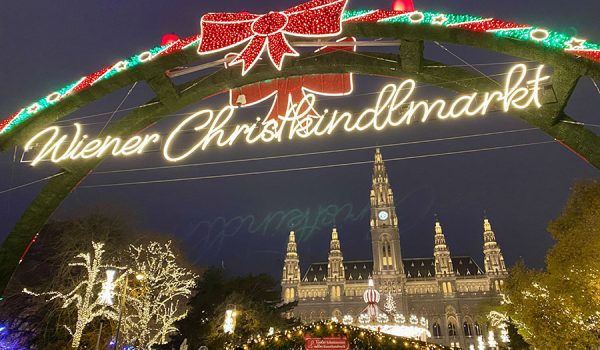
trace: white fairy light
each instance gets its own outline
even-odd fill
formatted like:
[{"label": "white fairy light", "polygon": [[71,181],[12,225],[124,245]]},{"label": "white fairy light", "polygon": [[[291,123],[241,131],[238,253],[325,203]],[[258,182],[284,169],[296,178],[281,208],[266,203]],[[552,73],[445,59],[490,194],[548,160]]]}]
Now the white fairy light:
[{"label": "white fairy light", "polygon": [[342,319],[342,323],[348,325],[353,323],[354,319],[351,315],[347,314],[348,315],[344,315]]},{"label": "white fairy light", "polygon": [[505,343],[509,343],[510,342],[510,338],[507,330],[506,327],[502,327],[504,328],[501,328],[500,335],[501,342]]},{"label": "white fairy light", "polygon": [[377,323],[385,324],[386,323],[389,321],[389,317],[384,313],[381,313],[377,315],[376,318]]},{"label": "white fairy light", "polygon": [[41,293],[37,293],[24,289],[23,292],[35,296],[49,296],[48,301],[56,300],[61,302],[61,308],[67,308],[72,307],[76,309],[76,318],[75,325],[63,325],[72,337],[71,347],[76,350],[79,346],[85,327],[95,319],[102,316],[109,319],[117,319],[116,311],[107,304],[102,303],[103,299],[101,296],[95,297],[98,290],[102,288],[101,270],[105,269],[109,266],[103,265],[104,243],[98,242],[92,242],[93,249],[93,253],[79,253],[69,265],[70,267],[82,267],[86,272],[83,279],[72,288],[70,292],[64,293],[56,291]]},{"label": "white fairy light", "polygon": [[390,315],[392,315],[396,313],[396,304],[394,299],[391,293],[388,293],[386,296],[384,307],[385,312],[389,314]]},{"label": "white fairy light", "polygon": [[136,281],[131,284],[126,305],[127,309],[123,321],[123,339],[131,344],[139,344],[141,349],[149,349],[168,342],[170,335],[178,331],[174,324],[187,316],[187,304],[196,283],[197,276],[186,268],[180,266],[171,246],[171,242],[163,243],[151,242],[148,244],[129,247],[128,252],[131,261],[130,270],[136,272]]},{"label": "white fairy light", "polygon": [[496,340],[495,339],[495,335],[492,329],[488,333],[488,346],[492,348],[496,348],[498,344]]},{"label": "white fairy light", "polygon": [[368,314],[364,313],[363,313],[359,315],[358,320],[360,324],[366,324],[370,322],[370,316]]},{"label": "white fairy light", "polygon": [[114,279],[116,271],[109,268],[106,272],[106,281],[102,285],[102,290],[99,297],[101,305],[113,305],[114,289]]},{"label": "white fairy light", "polygon": [[417,325],[419,322],[418,317],[415,315],[411,315],[409,319],[409,322],[412,324]]},{"label": "white fairy light", "polygon": [[478,336],[477,340],[478,344],[478,350],[485,350],[486,345],[484,340],[483,337],[484,336]]},{"label": "white fairy light", "polygon": [[225,313],[225,318],[223,326],[224,333],[228,334],[232,334],[234,333],[235,325],[235,318],[236,314],[234,309],[227,309]]}]

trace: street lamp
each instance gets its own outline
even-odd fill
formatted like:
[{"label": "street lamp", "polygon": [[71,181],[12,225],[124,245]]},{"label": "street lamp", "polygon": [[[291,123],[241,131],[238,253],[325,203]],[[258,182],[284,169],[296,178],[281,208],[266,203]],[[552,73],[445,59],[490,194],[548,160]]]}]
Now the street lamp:
[{"label": "street lamp", "polygon": [[[116,350],[118,347],[120,333],[121,323],[127,296],[127,290],[129,282],[129,275],[132,271],[125,271],[125,280],[122,292],[121,301],[119,311],[119,315],[116,334],[114,344],[114,350]],[[138,272],[135,276],[136,280],[141,281],[145,280],[145,275]]]},{"label": "street lamp", "polygon": [[[106,281],[102,285],[102,289],[99,295],[99,304],[106,306],[113,306],[114,288],[114,279],[116,271],[109,268],[106,272]],[[98,350],[100,342],[103,325],[103,320],[104,319],[100,318],[100,326],[96,346],[96,350]]]}]

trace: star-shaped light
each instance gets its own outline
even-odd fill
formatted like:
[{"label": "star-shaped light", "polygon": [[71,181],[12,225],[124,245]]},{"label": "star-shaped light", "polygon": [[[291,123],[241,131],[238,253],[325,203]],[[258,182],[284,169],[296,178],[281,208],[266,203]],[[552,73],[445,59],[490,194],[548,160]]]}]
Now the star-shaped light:
[{"label": "star-shaped light", "polygon": [[439,15],[434,17],[432,21],[432,24],[437,25],[442,25],[447,21],[447,17],[443,14],[441,14]]},{"label": "star-shaped light", "polygon": [[128,64],[124,61],[121,61],[119,62],[112,67],[118,72],[120,72],[126,69]]},{"label": "star-shaped light", "polygon": [[37,102],[31,105],[27,108],[27,112],[30,114],[33,114],[37,112],[41,107]]},{"label": "star-shaped light", "polygon": [[567,42],[566,43],[568,49],[581,49],[586,41],[585,39],[580,39],[573,37],[572,39]]}]

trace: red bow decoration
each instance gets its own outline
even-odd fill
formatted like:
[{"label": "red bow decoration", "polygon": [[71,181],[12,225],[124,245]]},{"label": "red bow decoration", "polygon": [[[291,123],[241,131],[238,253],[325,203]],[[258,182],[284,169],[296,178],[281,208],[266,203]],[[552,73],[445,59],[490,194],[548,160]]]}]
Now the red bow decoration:
[{"label": "red bow decoration", "polygon": [[[241,88],[230,90],[230,103],[232,106],[237,105],[244,107],[255,105],[275,96],[271,107],[263,123],[272,120],[280,120],[279,116],[285,116],[289,105],[291,104],[298,105],[305,97],[307,93],[311,93],[328,96],[342,96],[352,93],[353,89],[353,77],[352,73],[344,73],[342,74],[327,74],[311,75],[278,79],[248,85]],[[352,51],[356,50],[355,39],[350,37],[337,40],[337,42],[348,42],[349,46],[324,46],[315,52]],[[301,106],[304,108],[298,114],[302,114],[307,111],[307,116],[318,116],[317,112],[313,110],[308,110],[310,106]],[[240,95],[244,96],[244,101],[240,104]]]},{"label": "red bow decoration", "polygon": [[261,15],[246,13],[211,13],[204,15],[201,19],[201,35],[198,54],[206,54],[224,50],[245,42],[250,41],[239,55],[229,65],[240,64],[244,65],[241,74],[245,75],[254,65],[266,47],[270,58],[277,69],[281,69],[285,55],[298,56],[298,52],[287,42],[285,35],[308,37],[316,37],[333,36],[341,33],[342,27],[342,14],[348,0],[313,0],[281,12],[271,12]]}]

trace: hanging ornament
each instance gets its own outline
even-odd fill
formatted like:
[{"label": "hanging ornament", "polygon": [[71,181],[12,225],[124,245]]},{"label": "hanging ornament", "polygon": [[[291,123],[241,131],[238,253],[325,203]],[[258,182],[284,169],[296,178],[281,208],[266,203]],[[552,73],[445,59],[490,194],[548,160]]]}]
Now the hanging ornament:
[{"label": "hanging ornament", "polygon": [[[245,86],[241,88],[230,90],[230,105],[234,106],[245,107],[251,106],[262,102],[274,96],[273,102],[269,111],[263,123],[273,120],[281,120],[281,117],[285,116],[290,104],[299,105],[305,98],[307,93],[310,93],[327,96],[341,96],[350,94],[353,90],[353,77],[351,73],[346,73],[342,74],[327,74],[311,75],[271,80],[250,85]],[[325,46],[316,50],[315,52],[355,51],[355,38],[343,38],[336,41],[339,42],[348,42],[349,46]],[[303,110],[299,111],[299,114],[305,114],[307,117],[318,116],[318,113],[308,106]]]},{"label": "hanging ornament", "polygon": [[415,10],[413,2],[413,0],[394,0],[393,5],[393,7],[392,7],[394,11],[403,11],[410,12]]},{"label": "hanging ornament", "polygon": [[176,35],[173,33],[169,33],[162,36],[161,43],[160,45],[163,46],[171,44],[177,42],[180,38]]},{"label": "hanging ornament", "polygon": [[228,49],[243,43],[248,42],[240,54],[229,65],[242,64],[242,74],[244,75],[255,65],[263,51],[267,51],[270,59],[277,69],[281,69],[284,56],[299,56],[298,52],[288,43],[285,35],[314,38],[339,35],[342,29],[342,14],[348,0],[315,0],[278,12],[272,12],[262,15],[243,13],[210,13],[201,17],[201,35],[198,54],[207,54]]}]

